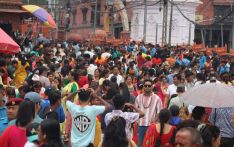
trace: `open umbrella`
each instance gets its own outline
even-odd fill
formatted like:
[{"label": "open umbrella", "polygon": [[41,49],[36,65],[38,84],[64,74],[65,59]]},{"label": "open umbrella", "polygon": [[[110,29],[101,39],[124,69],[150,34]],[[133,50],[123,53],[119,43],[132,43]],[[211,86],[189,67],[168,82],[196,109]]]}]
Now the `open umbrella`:
[{"label": "open umbrella", "polygon": [[22,8],[27,11],[31,13],[35,16],[47,26],[52,28],[56,28],[56,24],[51,15],[44,9],[38,6],[34,5],[23,5]]},{"label": "open umbrella", "polygon": [[6,33],[0,28],[0,53],[11,54],[15,54],[19,52],[20,50],[20,46]]},{"label": "open umbrella", "polygon": [[50,42],[50,40],[42,36],[42,37],[37,38],[36,40],[36,44],[41,43],[45,44],[49,44]]},{"label": "open umbrella", "polygon": [[220,83],[207,83],[197,86],[196,86],[190,89],[183,94],[181,96],[185,103],[190,104],[196,106],[208,107],[213,108],[234,107],[234,86],[231,86]]}]

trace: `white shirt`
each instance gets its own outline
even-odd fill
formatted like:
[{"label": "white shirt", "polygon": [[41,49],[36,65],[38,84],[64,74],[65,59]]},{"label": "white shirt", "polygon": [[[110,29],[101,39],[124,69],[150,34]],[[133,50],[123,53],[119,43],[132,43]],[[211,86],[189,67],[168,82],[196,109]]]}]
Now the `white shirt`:
[{"label": "white shirt", "polygon": [[184,106],[187,106],[182,99],[178,96],[176,97],[175,97],[170,100],[169,107],[167,108],[169,108],[173,105],[175,105],[179,107],[180,108]]},{"label": "white shirt", "polygon": [[102,53],[101,57],[105,59],[111,57],[111,54],[107,52],[103,52],[105,53]]},{"label": "white shirt", "polygon": [[167,94],[171,97],[173,94],[177,94],[176,90],[177,92],[177,86],[175,84],[171,84],[170,86],[169,84],[166,94]]},{"label": "white shirt", "polygon": [[152,93],[151,96],[146,96],[143,94],[138,95],[135,101],[135,106],[141,110],[141,111],[145,113],[145,116],[139,119],[139,126],[149,126],[155,119],[157,114],[161,111],[162,107],[162,102],[160,98],[155,94]]},{"label": "white shirt", "polygon": [[[116,77],[117,77],[117,84],[120,85],[120,83],[124,82],[124,80],[122,76],[118,74]],[[109,81],[113,75],[114,77],[114,74],[110,74],[108,78]]]},{"label": "white shirt", "polygon": [[91,59],[92,58],[94,57],[92,56],[96,55],[92,52],[90,51],[85,51],[84,54],[89,54]]},{"label": "white shirt", "polygon": [[126,124],[125,129],[127,135],[130,140],[131,138],[132,137],[130,132],[131,124],[135,122],[139,119],[139,113],[131,112],[123,112],[120,110],[112,110],[112,112],[106,114],[105,117],[105,122],[106,126],[108,126],[110,122],[111,122],[114,117],[118,116],[122,117],[126,120]]},{"label": "white shirt", "polygon": [[94,106],[96,105],[89,106],[85,106],[83,107],[75,104],[69,101],[67,101],[66,104],[67,107],[69,112],[70,112],[72,119],[71,138],[70,137],[71,143],[71,147],[84,147],[88,146],[89,143],[93,143],[94,141],[95,132],[96,120],[97,115],[98,115],[104,112],[105,108],[104,106]]},{"label": "white shirt", "polygon": [[40,146],[36,144],[31,142],[27,141],[24,146],[25,147],[38,147]]},{"label": "white shirt", "polygon": [[90,64],[88,68],[87,69],[88,74],[92,75],[93,77],[94,75],[94,73],[97,68],[97,66],[93,64]]}]

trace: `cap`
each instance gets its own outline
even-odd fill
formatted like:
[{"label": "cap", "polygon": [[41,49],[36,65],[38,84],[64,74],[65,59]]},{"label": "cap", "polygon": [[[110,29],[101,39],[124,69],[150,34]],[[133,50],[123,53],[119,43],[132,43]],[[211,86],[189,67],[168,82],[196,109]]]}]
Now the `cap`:
[{"label": "cap", "polygon": [[45,86],[45,90],[44,94],[48,96],[49,94],[53,89],[51,86],[47,86],[46,88]]},{"label": "cap", "polygon": [[8,100],[6,104],[6,106],[13,106],[18,105],[25,100],[22,99],[20,98],[12,98]]},{"label": "cap", "polygon": [[26,128],[26,132],[27,138],[29,142],[33,142],[38,140],[38,136],[37,131],[39,127],[40,124],[35,122],[36,123],[33,123],[29,124]]},{"label": "cap", "polygon": [[41,101],[41,99],[38,93],[34,92],[28,92],[24,97],[25,100],[27,100],[31,101],[35,103],[40,103]]}]

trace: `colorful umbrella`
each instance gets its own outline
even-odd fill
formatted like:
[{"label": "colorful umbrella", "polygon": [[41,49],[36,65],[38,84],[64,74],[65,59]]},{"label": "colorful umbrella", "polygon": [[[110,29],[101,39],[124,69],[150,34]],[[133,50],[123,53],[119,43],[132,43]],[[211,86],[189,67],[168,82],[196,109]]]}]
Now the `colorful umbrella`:
[{"label": "colorful umbrella", "polygon": [[44,9],[38,6],[34,5],[23,5],[22,8],[27,11],[31,13],[35,16],[47,26],[52,28],[56,28],[56,24],[51,15]]},{"label": "colorful umbrella", "polygon": [[15,54],[19,52],[20,50],[20,46],[6,33],[0,28],[0,53],[11,54]]}]

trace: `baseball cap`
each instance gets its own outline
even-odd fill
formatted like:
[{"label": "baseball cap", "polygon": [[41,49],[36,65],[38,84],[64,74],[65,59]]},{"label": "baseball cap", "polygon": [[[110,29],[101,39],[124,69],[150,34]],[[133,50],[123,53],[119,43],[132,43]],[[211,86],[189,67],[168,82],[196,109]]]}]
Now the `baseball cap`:
[{"label": "baseball cap", "polygon": [[48,97],[49,94],[53,89],[54,88],[50,86],[46,86],[45,89],[45,93],[44,91],[45,95],[47,95]]},{"label": "baseball cap", "polygon": [[20,103],[24,101],[23,99],[19,98],[12,98],[8,100],[6,104],[6,106],[13,106],[20,105]]},{"label": "baseball cap", "polygon": [[27,100],[31,101],[35,103],[40,103],[41,101],[41,99],[38,93],[34,92],[28,92],[24,97],[25,100]]}]

